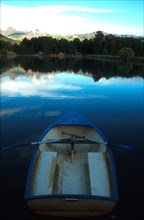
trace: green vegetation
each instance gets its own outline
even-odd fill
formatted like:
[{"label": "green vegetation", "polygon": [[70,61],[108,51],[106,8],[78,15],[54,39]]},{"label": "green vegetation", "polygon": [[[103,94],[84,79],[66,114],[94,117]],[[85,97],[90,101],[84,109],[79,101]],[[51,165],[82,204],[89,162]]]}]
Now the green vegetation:
[{"label": "green vegetation", "polygon": [[144,57],[144,41],[142,37],[137,38],[133,37],[115,36],[111,34],[105,35],[101,31],[97,31],[94,37],[92,38],[84,38],[81,40],[77,37],[73,39],[69,40],[64,38],[59,38],[59,39],[51,37],[52,36],[47,36],[29,39],[25,38],[21,41],[19,45],[15,43],[16,44],[4,44],[3,40],[2,42],[2,46],[0,47],[1,55],[3,49],[12,51],[18,54],[22,55],[41,54],[44,56],[47,56],[53,54],[70,54],[74,55],[77,54],[97,56],[99,55],[104,56],[104,55],[109,56],[115,56],[119,57],[120,56],[122,60],[128,60],[133,58],[134,56],[139,57]]},{"label": "green vegetation", "polygon": [[0,40],[0,55],[7,55],[8,51],[13,51],[13,46],[11,42],[7,41],[4,39],[5,40]]},{"label": "green vegetation", "polygon": [[133,58],[134,58],[134,50],[133,52],[132,48],[129,48],[125,47],[121,49],[120,52],[120,56],[123,61],[127,61]]},{"label": "green vegetation", "polygon": [[19,44],[19,42],[4,36],[1,34],[0,35],[0,55],[5,55],[14,54],[14,44]]}]

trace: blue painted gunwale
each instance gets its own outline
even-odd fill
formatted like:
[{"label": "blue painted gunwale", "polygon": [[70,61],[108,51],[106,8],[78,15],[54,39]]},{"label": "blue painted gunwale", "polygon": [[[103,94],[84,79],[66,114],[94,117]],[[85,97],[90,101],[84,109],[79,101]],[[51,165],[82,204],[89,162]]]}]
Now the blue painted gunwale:
[{"label": "blue painted gunwale", "polygon": [[83,117],[78,113],[73,111],[74,112],[71,112],[65,115],[61,118],[57,120],[45,129],[41,136],[40,137],[39,141],[42,141],[43,138],[48,132],[50,130],[54,127],[60,125],[58,126],[62,125],[66,125],[70,126],[73,125],[77,125],[82,126],[82,125],[93,127],[102,138],[104,142],[108,143],[107,139],[106,138],[102,132],[91,122]]},{"label": "blue painted gunwale", "polygon": [[[24,198],[27,200],[31,200],[49,198],[69,198],[88,199],[104,200],[109,201],[117,201],[118,199],[118,195],[117,182],[115,165],[113,156],[112,152],[110,148],[108,148],[108,152],[110,157],[110,161],[112,170],[112,181],[114,185],[114,195],[113,197],[97,196],[91,195],[71,194],[58,194],[46,195],[30,196],[30,186],[31,178],[33,170],[34,163],[35,161],[38,148],[38,145],[34,150],[32,156],[29,167],[28,172],[26,183],[26,187],[25,194]],[[102,138],[105,143],[108,144],[108,142],[105,136],[104,135],[93,123],[86,119],[76,112],[71,112],[65,115],[61,118],[57,120],[46,128],[42,134],[39,139],[39,141],[42,141],[43,138],[53,127],[63,125],[68,125],[66,126],[75,125],[81,126],[83,125],[93,127]]]}]

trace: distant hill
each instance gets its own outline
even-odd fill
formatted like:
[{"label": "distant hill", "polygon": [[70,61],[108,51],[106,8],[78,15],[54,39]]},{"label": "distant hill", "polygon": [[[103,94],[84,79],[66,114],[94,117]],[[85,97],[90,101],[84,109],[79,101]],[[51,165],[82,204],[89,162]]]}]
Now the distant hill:
[{"label": "distant hill", "polygon": [[[74,38],[79,38],[81,41],[85,39],[89,39],[94,38],[97,32],[97,31],[89,33],[82,34],[66,35],[65,36],[57,34],[56,35],[52,35],[48,33],[41,32],[40,30],[36,29],[34,30],[36,31],[30,31],[18,30],[14,29],[16,28],[10,27],[5,31],[1,31],[2,35],[3,35],[9,38],[10,39],[17,41],[21,41],[25,38],[30,39],[34,37],[48,36],[48,37],[50,36],[57,39],[66,38],[64,39],[71,40],[69,41],[76,39]],[[139,37],[132,35],[121,35],[113,34],[114,36],[127,37],[139,38]],[[108,33],[102,32],[104,35],[108,35],[112,33]]]},{"label": "distant hill", "polygon": [[75,38],[79,38],[81,41],[85,39],[89,39],[94,38],[94,37],[96,33],[96,32],[89,33],[83,34],[66,35],[62,35],[58,34],[53,35],[46,33],[41,32],[37,29],[34,31],[28,31],[30,32],[25,31],[21,31],[15,30],[15,29],[11,27],[10,29],[9,27],[7,31],[1,31],[2,34],[10,39],[17,41],[21,41],[25,38],[30,39],[36,37],[36,38],[45,36],[50,37],[50,36],[57,39],[62,39],[62,38],[66,39],[70,41],[74,40]]},{"label": "distant hill", "polygon": [[15,52],[13,50],[13,45],[16,43],[18,43],[12,39],[9,38],[1,34],[0,35],[0,58],[3,54],[5,56],[9,55],[7,56],[14,56],[15,54]]},{"label": "distant hill", "polygon": [[10,39],[18,41],[22,41],[25,37],[28,39],[30,39],[34,37],[47,36],[49,35],[45,33],[40,32],[37,28],[34,32],[32,31],[16,30],[15,28],[11,27],[9,27],[6,31],[2,31],[1,29],[2,36],[3,35],[9,38]]},{"label": "distant hill", "polygon": [[10,42],[8,43],[15,44],[16,43],[15,40],[12,39],[5,36],[1,34],[0,35],[0,40],[6,42]]}]

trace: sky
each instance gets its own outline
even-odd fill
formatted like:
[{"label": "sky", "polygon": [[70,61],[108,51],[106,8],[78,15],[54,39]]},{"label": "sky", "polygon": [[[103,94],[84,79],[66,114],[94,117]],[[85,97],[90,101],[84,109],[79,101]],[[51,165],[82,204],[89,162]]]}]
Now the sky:
[{"label": "sky", "polygon": [[61,34],[63,35],[80,34],[88,33],[98,31],[100,30],[108,33],[117,34],[127,34],[131,35],[144,36],[144,0],[81,0],[18,0],[1,0],[1,5],[0,26],[1,30],[7,30],[8,27],[12,27],[16,29],[16,30],[33,31],[39,30],[41,32],[45,32],[49,34]]}]

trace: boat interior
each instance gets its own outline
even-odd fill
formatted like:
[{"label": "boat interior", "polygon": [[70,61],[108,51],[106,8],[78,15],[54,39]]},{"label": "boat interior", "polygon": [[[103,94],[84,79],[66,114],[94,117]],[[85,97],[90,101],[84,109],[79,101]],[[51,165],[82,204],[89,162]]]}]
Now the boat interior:
[{"label": "boat interior", "polygon": [[[109,197],[113,196],[111,164],[106,145],[105,145],[103,140],[99,133],[93,128],[89,126],[56,126],[51,129],[44,137],[42,141],[51,140],[58,140],[55,142],[41,143],[37,152],[35,160],[31,182],[30,195],[35,196],[60,194],[63,195],[88,195]],[[59,140],[63,140],[62,142]]]}]

